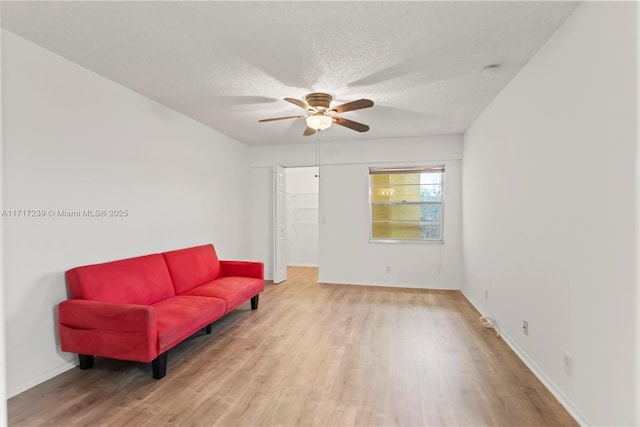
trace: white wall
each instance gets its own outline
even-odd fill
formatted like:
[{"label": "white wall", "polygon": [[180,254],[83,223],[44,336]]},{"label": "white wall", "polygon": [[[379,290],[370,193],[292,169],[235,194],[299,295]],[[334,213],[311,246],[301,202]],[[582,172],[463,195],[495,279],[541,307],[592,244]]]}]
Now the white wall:
[{"label": "white wall", "polygon": [[[592,425],[635,425],[640,419],[634,419],[639,396],[635,386],[640,357],[634,342],[638,314],[636,265],[638,256],[635,231],[639,224],[636,216],[637,100],[637,16],[635,3],[590,2],[580,5],[575,12],[471,126],[464,138],[463,168],[464,292],[484,311],[495,318],[505,338],[580,421]],[[565,350],[573,355],[573,375],[563,372]],[[522,334],[522,320],[529,321],[529,337]]]},{"label": "white wall", "polygon": [[[636,167],[636,189],[635,206],[636,218],[635,222],[636,240],[636,257],[640,252],[640,137],[636,136],[636,159],[635,163]],[[636,310],[635,315],[636,319],[635,354],[640,356],[640,310],[637,308],[640,307],[640,262],[636,262]],[[635,389],[636,410],[635,415],[636,423],[640,425],[640,361],[637,361],[635,371],[636,382]],[[640,83],[636,82],[636,111],[640,113]],[[640,22],[640,7],[636,7],[636,27]],[[640,55],[636,54],[636,70],[640,70]]]},{"label": "white wall", "polygon": [[318,182],[318,167],[294,167],[285,169],[286,173],[287,211],[287,265],[294,266],[318,267],[319,236],[318,211],[319,207]]},{"label": "white wall", "polygon": [[250,258],[250,216],[247,195],[249,184],[248,147],[14,35],[5,31],[2,38],[2,68],[4,115],[4,209],[128,209],[127,218],[85,218],[47,216],[43,218],[4,218],[4,249],[8,375],[8,392],[12,396],[76,364],[75,355],[59,351],[55,305],[68,297],[63,272],[71,267],[213,242],[221,258]]},{"label": "white wall", "polygon": [[265,279],[272,280],[273,276],[274,257],[273,250],[274,242],[273,238],[274,226],[274,199],[273,184],[274,178],[272,166],[266,167],[257,167],[251,168],[250,178],[251,182],[251,198],[250,202],[251,220],[251,258],[255,260],[259,260],[264,262],[264,271]]},{"label": "white wall", "polygon": [[[4,252],[4,244],[3,227],[0,227],[0,320],[1,318],[0,327],[0,425],[7,425],[6,384],[6,354],[5,315],[5,299],[4,297],[5,289]],[[2,167],[4,171],[3,141],[2,102],[0,102],[0,163]],[[0,211],[4,209],[3,194],[3,176],[0,172]],[[0,82],[2,77],[2,34],[0,30]],[[0,101],[2,98],[2,84],[0,84]],[[0,216],[0,220],[4,224],[4,219]]]},{"label": "white wall", "polygon": [[[459,289],[462,283],[461,260],[461,169],[459,160],[447,160],[434,163],[445,163],[444,208],[444,244],[408,243],[399,244],[387,243],[370,243],[369,218],[369,164],[329,165],[321,167],[320,195],[320,234],[320,282],[332,283],[359,284],[439,289]],[[423,162],[406,161],[396,165],[417,165],[428,164],[435,161],[426,158]],[[386,161],[384,165],[395,166]]]},{"label": "white wall", "polygon": [[[460,162],[462,147],[461,135],[448,135],[388,140],[366,140],[319,144],[319,153],[316,153],[317,145],[313,143],[288,146],[255,147],[251,149],[252,165],[256,168],[277,164],[285,166],[310,166],[320,159],[320,220],[320,241],[319,268],[321,282],[431,288],[458,289],[461,285],[461,199]],[[429,164],[443,162],[447,167],[445,195],[445,244],[369,244],[368,166]],[[273,193],[271,181],[253,179],[253,185],[265,193]],[[272,229],[253,229],[256,236],[272,236]],[[268,209],[254,204],[255,215],[261,215]],[[387,264],[392,271],[386,273]]]}]

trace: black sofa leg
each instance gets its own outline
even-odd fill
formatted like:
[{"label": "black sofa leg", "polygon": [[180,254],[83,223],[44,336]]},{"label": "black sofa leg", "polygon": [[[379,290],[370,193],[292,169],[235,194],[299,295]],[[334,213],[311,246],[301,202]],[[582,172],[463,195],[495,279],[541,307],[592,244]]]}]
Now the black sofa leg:
[{"label": "black sofa leg", "polygon": [[206,334],[211,334],[212,330],[212,324],[208,324],[210,325],[207,325],[205,330]]},{"label": "black sofa leg", "polygon": [[92,368],[94,363],[94,356],[90,355],[79,354],[79,365],[80,369],[84,370]]},{"label": "black sofa leg", "polygon": [[167,361],[168,357],[168,351],[159,355],[152,362],[153,379],[162,379],[166,374]]},{"label": "black sofa leg", "polygon": [[256,310],[258,308],[259,298],[259,294],[251,298],[251,308],[252,310]]}]

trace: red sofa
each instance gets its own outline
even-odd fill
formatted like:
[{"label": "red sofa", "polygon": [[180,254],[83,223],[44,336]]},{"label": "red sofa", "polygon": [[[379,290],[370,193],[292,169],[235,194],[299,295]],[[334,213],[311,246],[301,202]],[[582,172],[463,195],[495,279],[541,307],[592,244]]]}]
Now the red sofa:
[{"label": "red sofa", "polygon": [[190,248],[74,268],[65,273],[72,299],[59,303],[59,328],[62,351],[78,353],[81,370],[93,367],[94,356],[151,363],[154,378],[159,379],[166,375],[167,351],[204,327],[209,334],[213,322],[250,299],[252,311],[258,308],[259,295],[264,289],[264,268],[262,262],[230,261],[219,261],[213,245],[209,244]]}]

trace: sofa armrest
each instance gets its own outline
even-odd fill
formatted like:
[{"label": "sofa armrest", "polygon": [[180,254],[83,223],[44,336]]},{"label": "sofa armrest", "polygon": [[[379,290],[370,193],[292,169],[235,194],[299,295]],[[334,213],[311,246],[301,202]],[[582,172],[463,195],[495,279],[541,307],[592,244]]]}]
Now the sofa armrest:
[{"label": "sofa armrest", "polygon": [[88,300],[72,299],[61,302],[58,307],[59,311],[59,323],[70,328],[85,330],[99,330],[119,332],[143,332],[155,337],[156,333],[156,322],[155,309],[150,306],[127,304],[114,304]]},{"label": "sofa armrest", "polygon": [[220,263],[222,277],[230,277],[230,276],[255,278],[264,280],[264,263],[260,262],[242,261],[231,261],[227,260],[225,261],[221,260]]}]

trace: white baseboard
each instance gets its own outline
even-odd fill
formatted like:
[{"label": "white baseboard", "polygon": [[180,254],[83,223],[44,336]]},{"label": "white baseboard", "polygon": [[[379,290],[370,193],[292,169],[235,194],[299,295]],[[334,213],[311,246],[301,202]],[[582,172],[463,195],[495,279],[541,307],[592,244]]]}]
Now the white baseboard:
[{"label": "white baseboard", "polygon": [[[497,325],[496,329],[500,336],[516,355],[532,372],[567,411],[573,417],[576,422],[582,426],[592,425],[586,421],[586,418],[576,406],[539,367],[510,337],[501,330]],[[491,317],[490,313],[486,313],[464,290],[460,290],[466,299],[484,316]]]},{"label": "white baseboard", "polygon": [[429,286],[427,287],[423,286],[419,286],[415,284],[399,283],[373,282],[375,281],[359,282],[352,281],[346,280],[341,280],[327,279],[320,277],[317,283],[324,284],[351,285],[358,286],[388,287],[391,288],[416,289],[421,290],[444,290],[457,291],[461,289],[458,287],[451,287]]},{"label": "white baseboard", "polygon": [[73,363],[69,362],[64,362],[63,364],[40,375],[36,377],[31,379],[27,382],[7,390],[7,398],[11,398],[54,377],[76,367],[77,365]]}]

